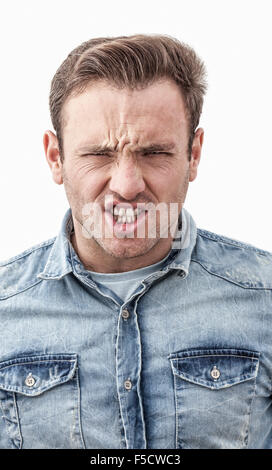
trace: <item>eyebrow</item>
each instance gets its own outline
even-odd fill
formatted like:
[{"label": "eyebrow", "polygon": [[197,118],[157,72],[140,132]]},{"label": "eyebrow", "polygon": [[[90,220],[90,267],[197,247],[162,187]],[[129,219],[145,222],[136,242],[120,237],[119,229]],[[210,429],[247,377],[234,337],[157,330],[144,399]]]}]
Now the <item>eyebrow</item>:
[{"label": "eyebrow", "polygon": [[[172,142],[166,142],[164,143],[151,143],[148,145],[144,146],[140,146],[135,149],[135,153],[161,151],[166,151],[166,152],[174,149],[176,145]],[[81,147],[76,151],[79,153],[112,153],[116,152],[116,147],[93,144],[94,145],[89,145],[82,147]]]}]

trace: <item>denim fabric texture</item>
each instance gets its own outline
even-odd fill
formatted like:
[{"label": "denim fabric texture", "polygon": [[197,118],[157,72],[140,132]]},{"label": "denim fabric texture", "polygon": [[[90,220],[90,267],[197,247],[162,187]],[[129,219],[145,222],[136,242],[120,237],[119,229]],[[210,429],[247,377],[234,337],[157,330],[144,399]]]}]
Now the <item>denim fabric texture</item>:
[{"label": "denim fabric texture", "polygon": [[110,290],[101,290],[81,263],[70,242],[70,234],[73,227],[70,208],[66,213],[58,236],[34,247],[0,264],[0,315],[1,327],[0,362],[0,448],[15,449],[45,448],[132,449],[235,449],[272,449],[272,300],[272,254],[244,243],[198,228],[190,214],[186,211],[190,224],[187,242],[173,249],[161,269],[143,279],[125,304]]}]

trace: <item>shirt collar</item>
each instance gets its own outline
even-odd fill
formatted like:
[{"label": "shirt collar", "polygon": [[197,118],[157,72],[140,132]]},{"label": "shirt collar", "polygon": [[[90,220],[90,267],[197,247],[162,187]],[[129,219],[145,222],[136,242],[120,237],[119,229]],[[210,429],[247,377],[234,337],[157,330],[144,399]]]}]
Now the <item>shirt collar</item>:
[{"label": "shirt collar", "polygon": [[[73,229],[73,221],[70,207],[66,212],[63,219],[59,233],[54,242],[45,266],[42,272],[38,274],[38,277],[44,279],[60,279],[70,272],[74,271],[73,261],[81,265],[80,271],[85,271],[84,267],[80,261],[70,241],[70,236]],[[188,211],[183,207],[179,217],[179,222],[169,255],[164,264],[162,270],[167,272],[170,268],[180,270],[183,278],[188,275],[192,252],[196,242],[197,229],[194,220]]]},{"label": "shirt collar", "polygon": [[172,247],[168,258],[165,263],[164,270],[175,269],[180,270],[180,276],[185,277],[188,275],[192,252],[195,246],[197,234],[197,228],[194,220],[189,212],[183,207],[180,213],[178,227],[174,238],[172,243]]},{"label": "shirt collar", "polygon": [[61,227],[59,233],[54,242],[45,266],[42,272],[38,276],[39,278],[46,279],[60,279],[70,272],[72,272],[70,240],[70,235],[73,228],[73,224],[71,212],[70,207],[66,212],[61,224]]}]

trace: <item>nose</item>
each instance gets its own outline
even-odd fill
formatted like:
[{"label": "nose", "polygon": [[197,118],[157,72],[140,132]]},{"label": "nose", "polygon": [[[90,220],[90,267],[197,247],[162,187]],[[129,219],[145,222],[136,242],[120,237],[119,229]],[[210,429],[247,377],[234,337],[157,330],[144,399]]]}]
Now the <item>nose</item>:
[{"label": "nose", "polygon": [[119,194],[123,198],[129,200],[133,200],[137,195],[145,190],[145,182],[143,176],[142,171],[137,162],[133,157],[123,157],[125,158],[120,158],[112,170],[110,183],[109,188],[112,192]]}]

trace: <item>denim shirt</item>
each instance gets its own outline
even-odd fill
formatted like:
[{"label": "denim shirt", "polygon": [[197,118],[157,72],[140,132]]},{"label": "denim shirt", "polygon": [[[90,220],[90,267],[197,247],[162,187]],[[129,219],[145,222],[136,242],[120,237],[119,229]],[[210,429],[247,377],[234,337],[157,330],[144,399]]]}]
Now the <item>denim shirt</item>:
[{"label": "denim shirt", "polygon": [[272,254],[244,243],[197,228],[189,213],[190,227],[188,240],[181,248],[172,250],[163,267],[143,280],[125,304],[112,292],[101,291],[77,257],[69,239],[72,228],[71,209],[65,214],[59,235],[0,264],[0,311],[1,331],[0,354],[0,448],[62,448],[93,449],[117,448],[139,449],[272,448],[272,418],[271,395],[272,360]]}]

